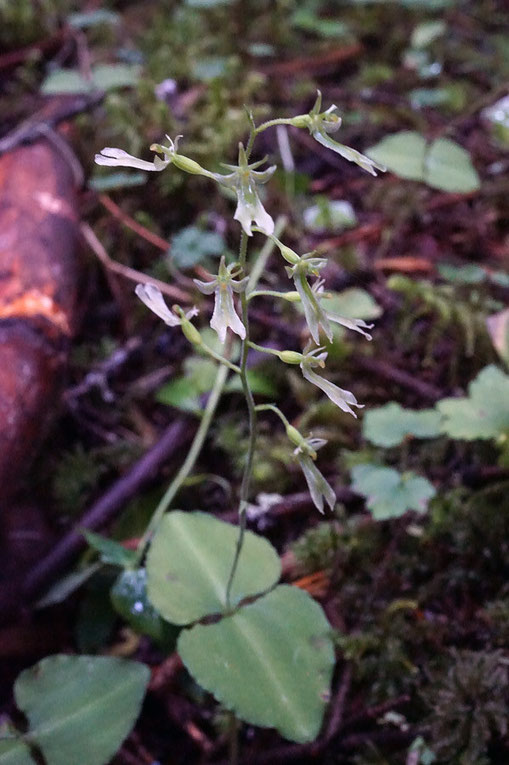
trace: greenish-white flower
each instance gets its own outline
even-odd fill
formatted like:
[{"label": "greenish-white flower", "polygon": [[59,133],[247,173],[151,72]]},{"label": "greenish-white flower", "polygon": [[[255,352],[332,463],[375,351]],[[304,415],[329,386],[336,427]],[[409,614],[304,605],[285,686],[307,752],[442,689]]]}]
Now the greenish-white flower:
[{"label": "greenish-white flower", "polygon": [[315,461],[317,457],[316,451],[327,443],[326,440],[318,438],[303,439],[301,444],[293,451],[303,472],[314,504],[322,514],[324,511],[324,500],[333,511],[336,501],[336,496],[334,491],[330,485],[316,466]]},{"label": "greenish-white flower", "polygon": [[319,347],[312,350],[304,349],[303,356],[300,362],[300,368],[304,378],[309,382],[321,389],[328,397],[328,398],[342,410],[351,414],[355,417],[357,416],[351,407],[362,408],[362,405],[358,404],[354,394],[349,391],[342,389],[328,380],[315,373],[314,368],[318,367],[323,368],[328,354],[323,347]]},{"label": "greenish-white flower", "polygon": [[[121,149],[106,147],[100,153],[95,155],[95,162],[100,165],[107,166],[113,166],[130,167],[142,170],[159,172],[163,170],[170,164],[174,164],[182,170],[189,173],[201,175],[216,180],[216,174],[210,172],[193,160],[177,152],[179,139],[183,136],[177,136],[174,141],[167,135],[168,145],[152,144],[150,148],[156,155],[152,162],[137,158]],[[162,154],[166,159],[161,159],[157,154]]]},{"label": "greenish-white flower", "polygon": [[257,171],[258,167],[265,163],[266,158],[254,163],[248,164],[247,158],[243,145],[239,143],[238,166],[222,165],[231,172],[227,175],[219,174],[214,175],[216,181],[227,187],[232,188],[237,195],[237,207],[233,218],[238,221],[247,235],[251,237],[253,222],[265,235],[271,235],[274,230],[274,221],[264,208],[259,196],[258,186],[267,182],[271,178],[276,168],[275,164],[264,171]]},{"label": "greenish-white flower", "polygon": [[[366,330],[373,329],[374,324],[367,324],[364,320],[358,319],[354,319],[343,317],[338,314],[328,311],[321,302],[324,296],[324,280],[318,279],[313,285],[311,289],[319,308],[320,312],[324,314],[328,322],[333,322],[341,325],[351,330],[359,332],[371,341],[372,337]],[[329,335],[321,319],[318,320],[329,340],[332,341],[332,336]]]},{"label": "greenish-white flower", "polygon": [[348,160],[355,163],[375,177],[378,170],[385,172],[386,168],[354,149],[332,139],[329,134],[337,132],[341,126],[342,120],[335,112],[337,108],[335,105],[330,106],[326,111],[322,112],[322,94],[318,91],[317,99],[311,111],[306,115],[300,115],[287,121],[297,127],[306,127],[317,142]]},{"label": "greenish-white flower", "polygon": [[152,284],[146,283],[144,284],[138,284],[135,289],[135,293],[143,303],[169,326],[173,327],[177,326],[181,326],[183,321],[188,321],[198,314],[198,309],[194,307],[185,313],[180,309],[179,311],[180,315],[171,310],[167,305],[159,288]]},{"label": "greenish-white flower", "polygon": [[215,303],[210,325],[217,333],[221,342],[225,342],[228,327],[242,339],[246,338],[246,329],[235,309],[233,293],[242,293],[247,287],[248,277],[239,280],[235,279],[235,272],[238,267],[236,263],[226,266],[224,256],[220,262],[218,273],[215,278],[208,282],[194,279],[195,283],[202,293],[209,295],[215,294]]}]

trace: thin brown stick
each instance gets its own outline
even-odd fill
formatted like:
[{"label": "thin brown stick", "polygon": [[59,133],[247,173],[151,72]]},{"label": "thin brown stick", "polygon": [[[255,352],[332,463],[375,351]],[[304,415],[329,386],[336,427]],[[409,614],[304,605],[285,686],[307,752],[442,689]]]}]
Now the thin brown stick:
[{"label": "thin brown stick", "polygon": [[94,232],[88,224],[83,223],[80,228],[83,237],[92,250],[104,266],[108,270],[118,274],[131,281],[138,283],[149,283],[159,288],[162,293],[172,298],[188,304],[192,302],[192,298],[189,294],[174,286],[129,267],[115,261],[109,256],[104,247],[98,239]]},{"label": "thin brown stick", "polygon": [[121,221],[124,225],[132,230],[147,241],[165,253],[168,252],[170,246],[168,242],[139,223],[126,213],[106,194],[99,194],[98,198],[102,205],[116,218]]}]

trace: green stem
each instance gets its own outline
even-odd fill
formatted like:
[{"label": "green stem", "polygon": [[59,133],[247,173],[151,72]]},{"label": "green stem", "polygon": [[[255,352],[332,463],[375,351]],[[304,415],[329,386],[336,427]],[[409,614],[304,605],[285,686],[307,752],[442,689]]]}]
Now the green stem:
[{"label": "green stem", "polygon": [[281,420],[285,426],[285,428],[289,427],[290,423],[286,417],[280,409],[276,405],[272,404],[262,404],[256,406],[256,412],[265,411],[273,411]]},{"label": "green stem", "polygon": [[[275,243],[269,238],[267,238],[255,261],[249,277],[249,279],[246,290],[249,299],[249,293],[254,289],[265,269],[268,259],[272,253]],[[276,220],[274,230],[275,237],[278,237],[282,234],[287,224],[287,220],[286,216],[279,216]]]},{"label": "green stem", "polygon": [[254,350],[264,353],[277,356],[279,359],[280,355],[280,351],[267,347],[259,345],[253,342],[248,341],[248,345]]},{"label": "green stem", "polygon": [[204,343],[200,343],[202,344],[198,347],[203,349],[205,353],[221,364],[227,367],[235,373],[240,374],[240,367],[236,365],[231,362],[226,358],[217,353],[212,349]]},{"label": "green stem", "polygon": [[274,126],[283,125],[293,125],[293,118],[277,118],[272,120],[267,121],[258,126],[255,130],[256,134],[258,134],[263,131]]},{"label": "green stem", "polygon": [[[256,439],[256,425],[257,415],[253,396],[247,376],[247,359],[249,347],[249,324],[247,296],[245,292],[240,294],[242,321],[246,329],[246,335],[242,342],[240,365],[240,377],[248,411],[248,422],[249,432],[247,453],[240,493],[239,508],[239,532],[233,561],[226,589],[226,606],[228,610],[231,606],[230,599],[232,586],[244,540],[246,525],[246,511],[249,494]],[[246,265],[248,237],[246,233],[242,230],[239,257],[239,263],[244,271]],[[248,147],[252,144],[253,131],[252,130]]]},{"label": "green stem", "polygon": [[210,395],[199,426],[185,460],[177,474],[168,487],[156,508],[141,540],[138,545],[136,553],[136,565],[141,564],[145,551],[153,536],[165,512],[192,470],[199,455],[207,435],[213,417],[220,399],[228,374],[228,367],[221,365],[218,369],[212,390]]}]

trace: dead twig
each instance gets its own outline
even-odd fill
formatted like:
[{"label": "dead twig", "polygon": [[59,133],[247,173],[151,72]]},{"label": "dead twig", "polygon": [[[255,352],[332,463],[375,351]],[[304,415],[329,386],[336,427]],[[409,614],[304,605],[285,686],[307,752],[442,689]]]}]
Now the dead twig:
[{"label": "dead twig", "polygon": [[179,288],[156,279],[132,268],[115,261],[109,256],[104,247],[88,224],[84,223],[79,227],[83,236],[87,243],[107,270],[118,274],[131,281],[138,283],[145,283],[151,284],[159,288],[162,293],[183,303],[188,304],[192,302],[191,296]]}]

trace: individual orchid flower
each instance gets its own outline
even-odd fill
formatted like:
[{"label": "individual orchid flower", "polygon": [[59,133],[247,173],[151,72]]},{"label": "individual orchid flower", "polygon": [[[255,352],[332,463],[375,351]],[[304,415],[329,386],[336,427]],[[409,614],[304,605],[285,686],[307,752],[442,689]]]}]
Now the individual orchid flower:
[{"label": "individual orchid flower", "polygon": [[378,170],[385,172],[386,168],[352,148],[333,140],[328,133],[337,133],[343,120],[333,112],[338,108],[334,105],[330,106],[326,111],[322,112],[322,94],[318,91],[317,99],[311,111],[306,115],[300,115],[289,120],[289,124],[299,127],[307,127],[310,133],[317,142],[329,149],[339,154],[348,160],[355,163],[375,177]]},{"label": "individual orchid flower", "polygon": [[239,280],[235,279],[237,264],[225,265],[224,255],[221,259],[217,276],[212,281],[206,282],[194,279],[195,283],[201,292],[208,295],[215,293],[215,303],[210,325],[217,333],[221,342],[225,343],[227,328],[229,327],[244,340],[246,336],[246,329],[235,310],[233,292],[240,293],[246,289],[248,277]]},{"label": "individual orchid flower", "polygon": [[[364,321],[360,319],[353,319],[344,317],[329,311],[321,304],[321,300],[324,296],[324,280],[319,279],[312,285],[311,289],[320,310],[325,316],[327,320],[341,325],[347,328],[360,333],[369,340],[373,339],[371,335],[365,331],[373,328],[374,324],[368,324]],[[333,339],[329,336],[325,327],[321,319],[320,322],[330,342]]]},{"label": "individual orchid flower", "polygon": [[342,410],[351,414],[355,417],[357,416],[351,407],[363,408],[352,393],[339,387],[316,373],[312,370],[316,367],[324,368],[327,355],[323,347],[319,347],[312,350],[304,349],[300,362],[300,367],[304,378],[309,382],[321,389],[328,397],[328,398]]},{"label": "individual orchid flower", "polygon": [[304,440],[294,451],[294,455],[297,459],[305,477],[311,496],[313,503],[321,513],[324,513],[324,499],[332,511],[336,503],[336,496],[334,491],[323,475],[316,466],[315,461],[317,456],[316,451],[327,443],[326,439],[314,438],[309,438]]},{"label": "individual orchid flower", "polygon": [[[159,172],[163,170],[170,164],[174,164],[182,170],[189,173],[201,175],[216,180],[216,175],[208,171],[193,160],[177,152],[178,142],[182,136],[177,136],[174,142],[170,137],[166,135],[169,145],[152,144],[150,149],[157,153],[152,162],[137,158],[120,149],[108,147],[103,148],[101,153],[95,155],[95,162],[100,165],[107,166],[113,166],[130,167],[147,171],[154,171]],[[166,159],[161,159],[157,154],[162,154]]]},{"label": "individual orchid flower", "polygon": [[234,217],[241,225],[247,236],[252,236],[252,223],[256,223],[259,229],[268,236],[274,232],[274,221],[264,208],[258,194],[258,185],[266,183],[271,177],[276,169],[275,165],[268,168],[264,171],[257,171],[258,167],[265,163],[266,158],[254,163],[248,164],[246,153],[242,143],[239,144],[238,166],[222,165],[227,169],[232,171],[229,175],[214,174],[215,180],[225,186],[235,190],[238,202]]},{"label": "individual orchid flower", "polygon": [[318,438],[304,438],[296,428],[286,421],[286,432],[289,439],[297,447],[294,451],[294,455],[297,459],[303,471],[314,504],[320,512],[324,513],[323,502],[324,498],[332,511],[334,507],[336,500],[336,496],[333,490],[321,473],[316,467],[315,462],[317,458],[317,450],[326,444],[326,440]]}]

